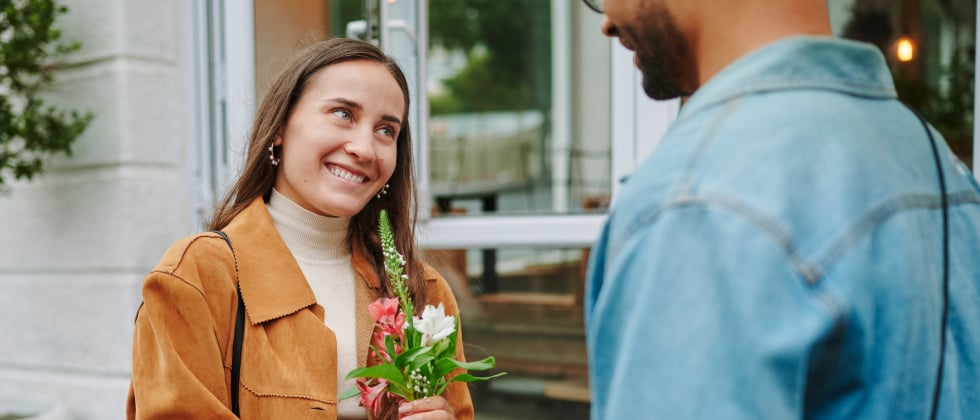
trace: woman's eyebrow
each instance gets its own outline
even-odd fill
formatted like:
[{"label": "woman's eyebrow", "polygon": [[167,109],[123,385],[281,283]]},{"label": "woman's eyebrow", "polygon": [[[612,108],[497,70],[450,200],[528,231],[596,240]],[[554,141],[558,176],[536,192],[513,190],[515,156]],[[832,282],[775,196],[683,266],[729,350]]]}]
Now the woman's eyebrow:
[{"label": "woman's eyebrow", "polygon": [[386,114],[381,117],[382,120],[392,122],[396,124],[401,125],[401,121],[400,119],[396,117],[391,115]]},{"label": "woman's eyebrow", "polygon": [[357,110],[362,110],[363,106],[359,103],[355,101],[341,97],[333,98],[325,100],[324,102],[328,102],[338,103]]}]

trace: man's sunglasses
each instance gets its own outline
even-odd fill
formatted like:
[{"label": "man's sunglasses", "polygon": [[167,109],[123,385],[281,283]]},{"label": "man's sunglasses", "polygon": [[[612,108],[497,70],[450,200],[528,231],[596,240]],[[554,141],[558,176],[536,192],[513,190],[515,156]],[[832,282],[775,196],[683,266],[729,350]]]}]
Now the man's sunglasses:
[{"label": "man's sunglasses", "polygon": [[603,0],[583,0],[587,7],[598,13],[603,13]]}]

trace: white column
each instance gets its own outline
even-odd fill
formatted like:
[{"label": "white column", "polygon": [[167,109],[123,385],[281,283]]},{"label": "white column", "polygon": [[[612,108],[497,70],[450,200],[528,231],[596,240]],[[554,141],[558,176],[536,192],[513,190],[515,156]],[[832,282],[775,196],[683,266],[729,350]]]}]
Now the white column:
[{"label": "white column", "polygon": [[212,203],[216,201],[211,166],[213,162],[211,147],[212,120],[210,115],[211,83],[207,66],[210,62],[208,7],[207,3],[194,0],[181,0],[181,20],[186,23],[186,29],[181,38],[182,45],[183,77],[185,81],[183,93],[187,99],[185,108],[182,113],[187,121],[185,143],[188,151],[185,169],[187,176],[185,183],[190,199],[187,205],[190,215],[188,223],[188,232],[200,230],[210,214],[209,210],[213,209]]},{"label": "white column", "polygon": [[224,66],[216,70],[217,77],[223,77],[226,109],[226,125],[227,153],[226,166],[222,174],[226,189],[237,178],[244,162],[249,132],[254,115],[256,98],[255,87],[254,5],[252,1],[227,0],[223,2],[224,20],[223,24]]},{"label": "white column", "polygon": [[642,87],[642,75],[633,63],[633,52],[628,50],[617,41],[613,41],[613,74],[612,123],[613,147],[612,151],[613,169],[612,188],[614,202],[622,185],[620,181],[629,176],[657,146],[676,117],[679,111],[679,100],[655,101],[646,96]]},{"label": "white column", "polygon": [[570,2],[566,0],[551,0],[552,53],[551,140],[552,174],[552,192],[553,210],[558,213],[564,213],[568,211],[570,154],[572,145],[571,124],[571,42],[571,13]]},{"label": "white column", "polygon": [[428,85],[428,0],[417,0],[416,50],[418,55],[417,62],[417,82],[415,86],[415,99],[417,119],[413,128],[416,148],[415,160],[419,192],[420,208],[419,214],[422,220],[428,220],[432,213],[428,211],[431,201],[429,185],[430,179],[429,154],[429,137],[428,133],[429,113],[429,101],[427,89]]},{"label": "white column", "polygon": [[621,180],[630,174],[634,170],[636,157],[635,142],[636,132],[635,128],[637,96],[643,94],[638,92],[637,75],[633,66],[632,53],[614,39],[610,39],[612,51],[612,110],[611,114],[612,126],[612,141],[611,148],[612,163],[611,192],[612,190],[613,205],[621,187]]}]

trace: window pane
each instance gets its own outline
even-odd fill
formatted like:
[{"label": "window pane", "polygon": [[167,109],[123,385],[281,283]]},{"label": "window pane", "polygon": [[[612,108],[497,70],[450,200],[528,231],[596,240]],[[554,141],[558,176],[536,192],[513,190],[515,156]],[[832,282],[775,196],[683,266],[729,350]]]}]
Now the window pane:
[{"label": "window pane", "polygon": [[330,12],[330,37],[347,37],[348,24],[353,21],[365,20],[365,0],[331,0],[327,2]]},{"label": "window pane", "polygon": [[888,1],[856,0],[828,0],[833,27],[836,35],[872,43],[882,50],[888,61],[901,99],[921,112],[943,135],[950,146],[963,162],[969,165],[973,162],[974,96],[974,81],[976,22],[976,0],[921,1],[917,0]]},{"label": "window pane", "polygon": [[[603,42],[595,16],[583,16],[578,4],[566,8],[562,22],[553,22],[556,2],[513,0],[430,0],[429,9],[428,91],[430,106],[429,133],[430,188],[435,206],[443,212],[458,209],[470,215],[485,213],[563,213],[584,211],[606,204],[610,192],[609,65],[609,42]],[[554,33],[565,34],[562,39],[555,39]],[[554,60],[566,56],[567,61],[559,63]]]}]

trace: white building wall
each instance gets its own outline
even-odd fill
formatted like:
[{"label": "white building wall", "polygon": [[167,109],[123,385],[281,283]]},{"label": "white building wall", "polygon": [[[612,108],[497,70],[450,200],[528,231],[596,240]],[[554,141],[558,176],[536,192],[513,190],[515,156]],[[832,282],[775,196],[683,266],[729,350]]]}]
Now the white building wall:
[{"label": "white building wall", "polygon": [[70,11],[59,20],[65,39],[81,41],[84,47],[69,58],[73,65],[59,74],[51,102],[70,109],[91,110],[97,116],[74,146],[74,157],[57,159],[48,173],[30,182],[15,182],[10,194],[0,198],[0,415],[19,411],[48,412],[58,418],[83,419],[123,419],[130,371],[133,320],[140,301],[140,282],[170,243],[188,233],[187,158],[187,93],[181,37],[188,24],[182,21],[182,2],[146,0],[64,0]]}]

